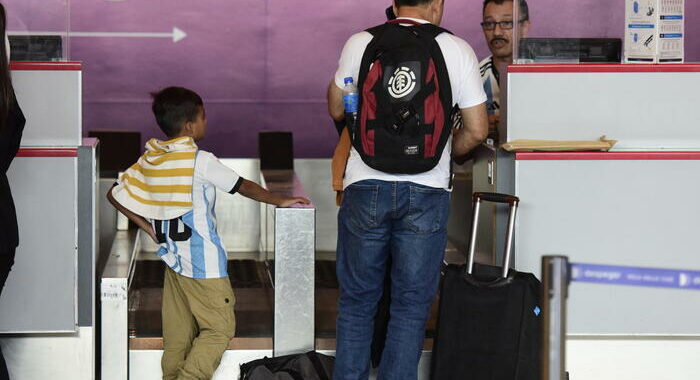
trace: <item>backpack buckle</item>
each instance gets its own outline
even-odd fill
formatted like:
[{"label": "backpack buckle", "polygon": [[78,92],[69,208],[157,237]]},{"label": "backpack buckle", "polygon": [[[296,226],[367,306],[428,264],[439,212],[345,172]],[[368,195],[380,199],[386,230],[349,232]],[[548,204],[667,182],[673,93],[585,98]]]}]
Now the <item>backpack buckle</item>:
[{"label": "backpack buckle", "polygon": [[399,108],[394,114],[394,118],[395,122],[389,129],[393,132],[399,134],[403,131],[405,124],[412,119],[417,119],[418,116],[412,104],[408,104]]}]

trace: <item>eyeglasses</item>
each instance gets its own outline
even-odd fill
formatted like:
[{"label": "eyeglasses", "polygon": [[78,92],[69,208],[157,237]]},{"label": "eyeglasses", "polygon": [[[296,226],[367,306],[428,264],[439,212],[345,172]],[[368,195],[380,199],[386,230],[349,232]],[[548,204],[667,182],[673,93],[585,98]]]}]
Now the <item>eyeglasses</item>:
[{"label": "eyeglasses", "polygon": [[[510,20],[508,21],[498,21],[500,22],[488,21],[482,22],[481,25],[483,29],[488,31],[495,30],[497,24],[498,25],[499,25],[501,29],[505,30],[509,30],[513,28],[514,24],[514,21]],[[520,21],[521,24],[524,21]]]}]

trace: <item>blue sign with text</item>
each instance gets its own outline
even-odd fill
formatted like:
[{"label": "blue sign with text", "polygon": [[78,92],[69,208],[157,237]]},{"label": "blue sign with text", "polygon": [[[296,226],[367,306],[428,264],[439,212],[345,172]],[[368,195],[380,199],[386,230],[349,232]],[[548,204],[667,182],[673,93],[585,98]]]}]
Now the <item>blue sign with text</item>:
[{"label": "blue sign with text", "polygon": [[639,286],[683,289],[694,290],[700,290],[700,271],[663,269],[589,264],[571,263],[571,281],[616,285]]}]

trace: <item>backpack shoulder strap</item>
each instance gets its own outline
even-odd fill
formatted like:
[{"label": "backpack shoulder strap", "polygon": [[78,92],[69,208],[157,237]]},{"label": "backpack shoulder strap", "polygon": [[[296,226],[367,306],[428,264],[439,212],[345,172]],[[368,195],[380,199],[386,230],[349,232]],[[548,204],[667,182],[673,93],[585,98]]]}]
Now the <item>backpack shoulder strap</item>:
[{"label": "backpack shoulder strap", "polygon": [[382,24],[366,29],[365,31],[371,34],[372,34],[372,36],[376,38],[381,35],[388,25],[385,23],[386,24]]},{"label": "backpack shoulder strap", "polygon": [[432,24],[427,24],[421,24],[414,27],[419,34],[434,39],[439,35],[443,33],[454,34],[448,30]]},{"label": "backpack shoulder strap", "polygon": [[373,37],[366,47],[361,60],[359,76],[357,85],[360,90],[363,82],[366,77],[369,70],[369,66],[373,63],[377,55],[376,49],[377,47],[377,43],[388,28],[394,26],[390,24],[385,23],[365,30],[366,32],[370,33]]}]

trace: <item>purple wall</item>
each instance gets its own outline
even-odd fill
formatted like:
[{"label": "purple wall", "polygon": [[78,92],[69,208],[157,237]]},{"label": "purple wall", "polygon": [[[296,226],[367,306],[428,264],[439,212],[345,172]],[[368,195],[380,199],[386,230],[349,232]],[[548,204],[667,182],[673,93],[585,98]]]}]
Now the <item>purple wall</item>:
[{"label": "purple wall", "polygon": [[[326,113],[325,95],[326,87],[334,72],[342,45],[350,33],[383,22],[385,8],[391,1],[363,0],[173,0],[124,1],[71,0],[71,30],[85,32],[168,32],[177,26],[189,35],[180,42],[159,38],[71,38],[71,59],[84,61],[84,129],[140,130],[144,138],[161,135],[150,112],[149,92],[171,84],[193,88],[203,96],[209,120],[209,135],[200,145],[222,157],[257,157],[257,132],[269,130],[292,130],[295,135],[296,157],[330,157],[337,135]],[[565,10],[561,0],[530,0],[533,36],[622,37],[624,3],[618,0],[613,8],[610,0],[569,0]],[[480,58],[488,53],[479,25],[481,14],[481,0],[447,0],[444,26],[471,43]],[[5,0],[12,17],[9,25],[29,30],[52,28],[51,23],[36,15],[36,10],[60,6],[62,0]],[[686,61],[700,61],[700,22],[686,21]],[[687,20],[700,20],[700,2],[689,0],[686,4]]]}]

